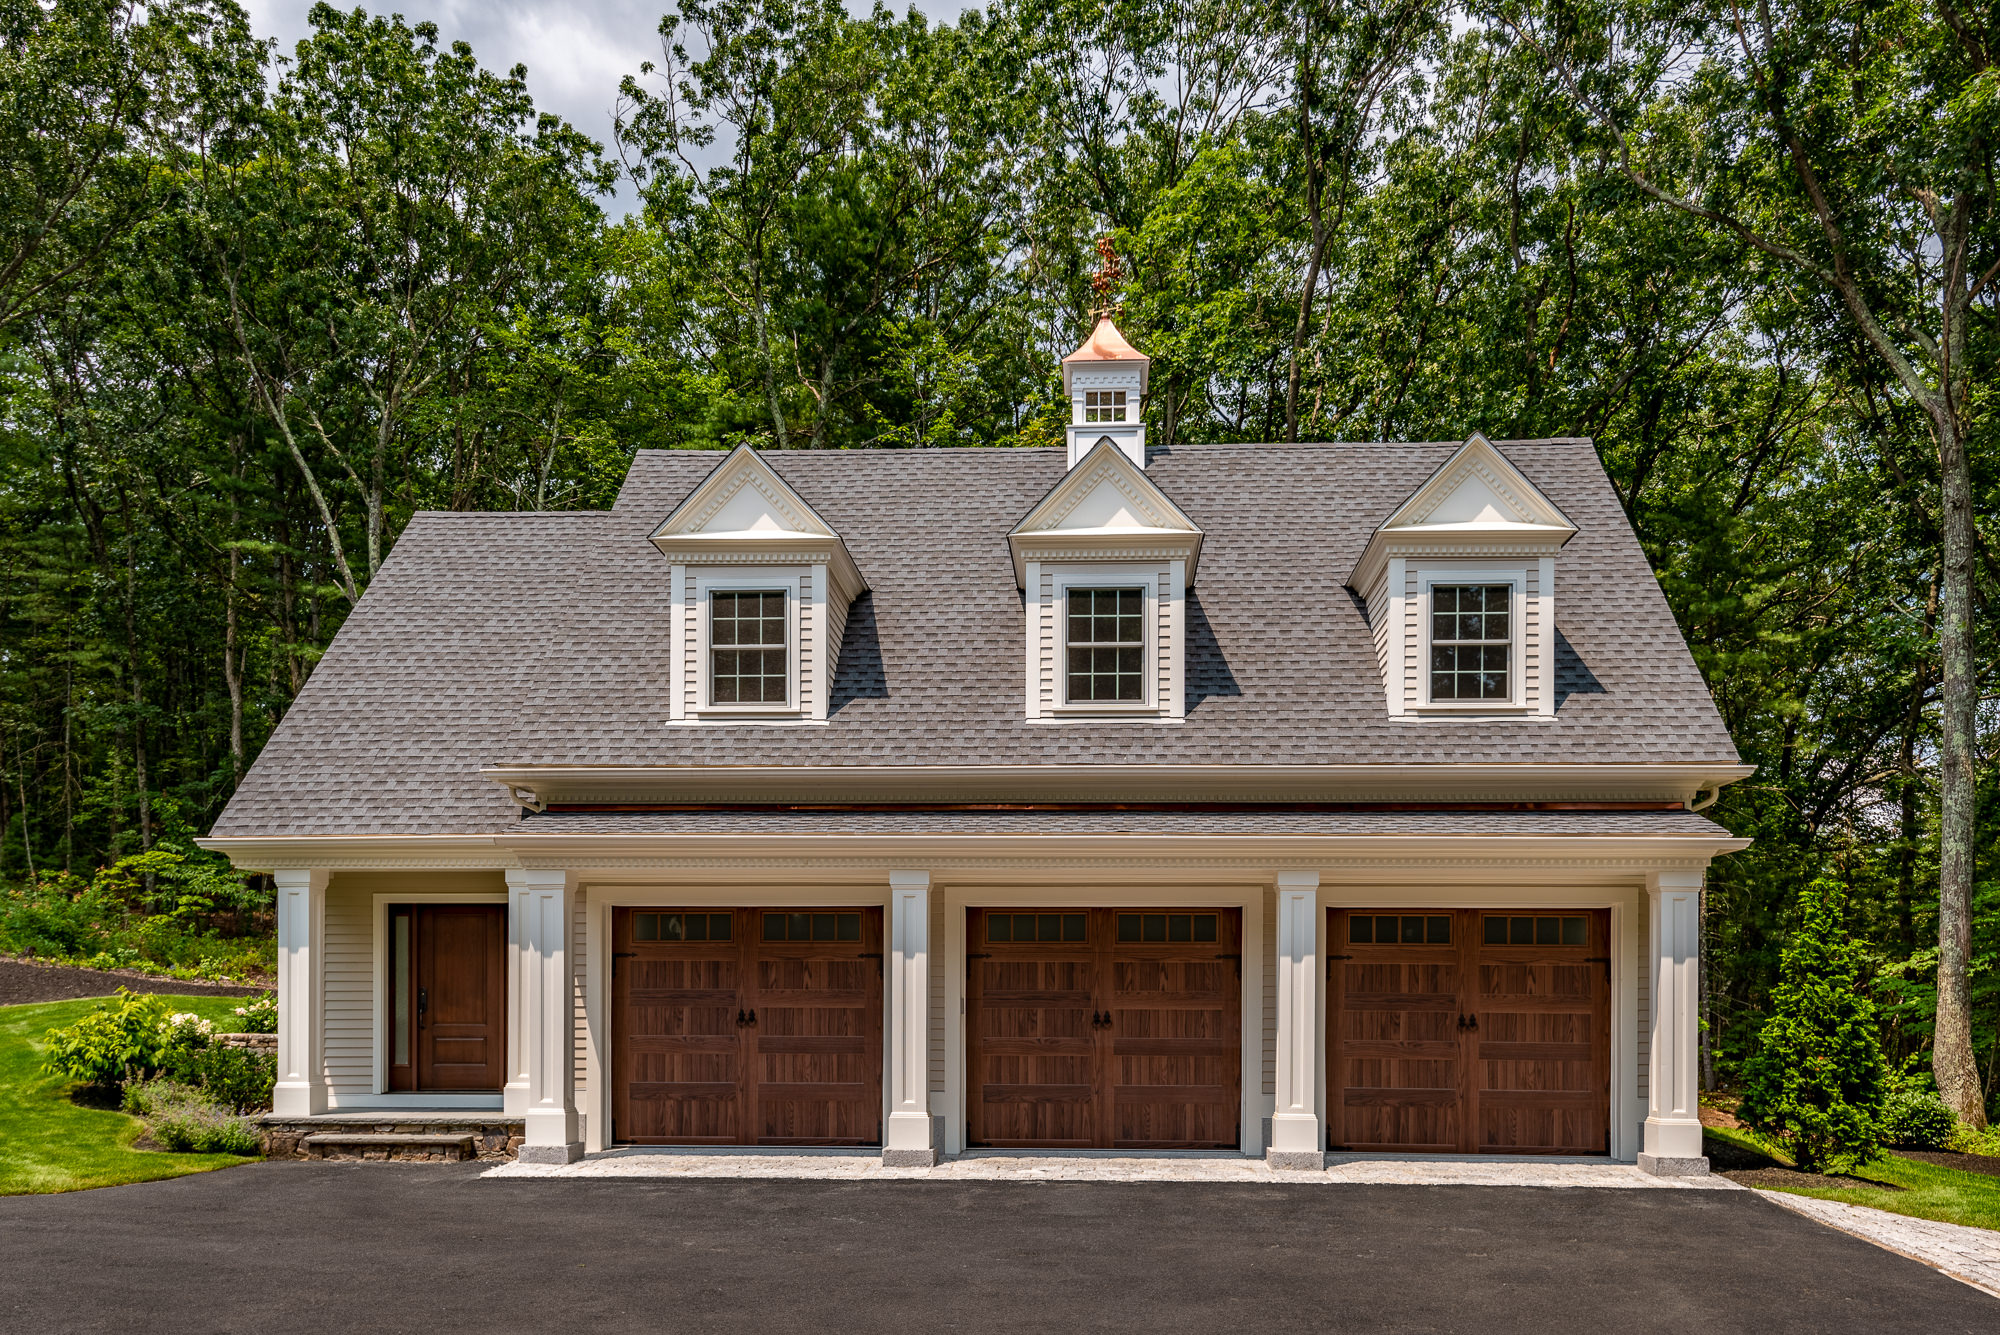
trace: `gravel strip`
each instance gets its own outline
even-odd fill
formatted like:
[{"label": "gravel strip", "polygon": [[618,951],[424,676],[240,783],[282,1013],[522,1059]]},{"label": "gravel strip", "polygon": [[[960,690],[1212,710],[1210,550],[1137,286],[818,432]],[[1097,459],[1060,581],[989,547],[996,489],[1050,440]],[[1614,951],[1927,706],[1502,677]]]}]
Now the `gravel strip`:
[{"label": "gravel strip", "polygon": [[2000,1297],[2000,1232],[1973,1227],[1912,1218],[1870,1208],[1786,1193],[1759,1190],[1757,1194],[1784,1208],[1809,1217],[1895,1253],[1916,1260],[1995,1297]]},{"label": "gravel strip", "polygon": [[0,1006],[43,1003],[64,1000],[109,996],[123,986],[135,992],[183,995],[257,996],[269,992],[269,988],[161,978],[130,970],[103,971],[0,957]]},{"label": "gravel strip", "polygon": [[1263,1160],[1238,1156],[1043,1155],[1006,1152],[973,1152],[925,1169],[883,1167],[878,1151],[750,1154],[641,1150],[616,1150],[564,1166],[509,1163],[487,1170],[482,1177],[503,1179],[716,1178],[867,1181],[871,1180],[1107,1182],[1188,1182],[1304,1185],[1483,1185],[1520,1187],[1738,1190],[1721,1178],[1660,1178],[1620,1163],[1479,1163],[1408,1160],[1348,1160],[1322,1172],[1273,1170]]}]

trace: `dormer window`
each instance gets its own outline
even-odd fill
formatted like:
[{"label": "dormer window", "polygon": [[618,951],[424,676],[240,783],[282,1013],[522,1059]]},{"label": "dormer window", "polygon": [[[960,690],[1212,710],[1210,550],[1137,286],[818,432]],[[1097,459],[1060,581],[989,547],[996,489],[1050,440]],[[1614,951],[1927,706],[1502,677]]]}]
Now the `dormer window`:
[{"label": "dormer window", "polygon": [[831,685],[851,604],[867,588],[837,532],[763,459],[747,446],[734,450],[654,531],[651,542],[671,561],[672,630],[670,662],[663,665],[669,686],[667,717],[674,725],[819,723],[829,716]]},{"label": "dormer window", "polygon": [[1511,701],[1509,674],[1512,584],[1438,584],[1432,586],[1430,692],[1432,701]]},{"label": "dormer window", "polygon": [[1477,433],[1388,516],[1370,538],[1347,583],[1362,596],[1382,671],[1389,716],[1554,715],[1555,572],[1558,553],[1577,529],[1511,461]]},{"label": "dormer window", "polygon": [[1067,699],[1069,704],[1110,702],[1140,704],[1146,700],[1144,661],[1146,589],[1142,588],[1071,588],[1068,592],[1066,655]]},{"label": "dormer window", "polygon": [[1106,391],[1085,391],[1084,419],[1085,423],[1114,422],[1127,422],[1127,391],[1122,390]]},{"label": "dormer window", "polygon": [[710,594],[710,694],[712,705],[787,704],[790,678],[787,661],[787,596],[784,590],[715,591]]}]

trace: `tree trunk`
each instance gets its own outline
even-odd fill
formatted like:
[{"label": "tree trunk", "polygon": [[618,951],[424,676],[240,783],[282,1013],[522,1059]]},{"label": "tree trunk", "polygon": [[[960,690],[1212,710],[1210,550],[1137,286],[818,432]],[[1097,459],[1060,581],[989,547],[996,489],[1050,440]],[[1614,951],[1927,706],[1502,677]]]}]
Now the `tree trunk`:
[{"label": "tree trunk", "polygon": [[1975,802],[1974,747],[1978,687],[1973,656],[1972,587],[1976,560],[1969,459],[1953,406],[1947,401],[1934,404],[1931,414],[1939,449],[1943,543],[1939,633],[1942,675],[1939,920],[1939,951],[1933,1069],[1941,1096],[1967,1125],[1978,1128],[1986,1125],[1983,1093],[1973,1042],[1968,966],[1970,954]]}]

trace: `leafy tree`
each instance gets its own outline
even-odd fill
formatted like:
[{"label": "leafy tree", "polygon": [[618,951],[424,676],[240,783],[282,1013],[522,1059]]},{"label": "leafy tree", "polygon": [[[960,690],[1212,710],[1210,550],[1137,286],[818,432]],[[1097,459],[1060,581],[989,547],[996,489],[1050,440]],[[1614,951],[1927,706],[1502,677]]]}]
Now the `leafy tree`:
[{"label": "leafy tree", "polygon": [[1748,1063],[1740,1115],[1749,1126],[1784,1142],[1803,1171],[1870,1159],[1882,1135],[1886,1093],[1886,1067],[1876,1027],[1874,1005],[1861,993],[1863,948],[1848,938],[1840,916],[1845,893],[1838,882],[1822,879],[1805,888],[1800,895],[1801,922],[1783,952],[1781,980],[1772,997],[1774,1014],[1762,1031],[1760,1048]]}]

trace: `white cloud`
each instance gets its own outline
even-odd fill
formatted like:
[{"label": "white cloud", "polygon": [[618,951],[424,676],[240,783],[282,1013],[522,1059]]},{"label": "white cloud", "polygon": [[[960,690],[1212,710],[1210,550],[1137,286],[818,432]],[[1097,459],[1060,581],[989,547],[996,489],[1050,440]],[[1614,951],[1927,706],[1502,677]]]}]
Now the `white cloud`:
[{"label": "white cloud", "polygon": [[[624,75],[637,72],[641,63],[659,58],[658,28],[664,7],[656,0],[592,0],[588,3],[567,3],[562,0],[432,0],[426,5],[377,2],[361,6],[382,14],[400,12],[411,25],[427,19],[437,24],[441,42],[466,41],[484,67],[503,72],[518,63],[528,67],[527,85],[539,108],[557,113],[612,151],[611,139],[618,84]],[[278,38],[281,52],[288,53],[310,30],[306,17],[315,0],[243,0],[257,35]],[[914,7],[937,19],[955,18],[969,0],[914,0]],[[607,206],[614,212],[629,210],[635,202],[628,186]],[[849,0],[850,12],[863,13],[869,6],[861,0]],[[352,8],[352,0],[333,0],[341,8]]]}]

